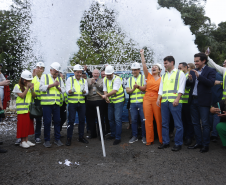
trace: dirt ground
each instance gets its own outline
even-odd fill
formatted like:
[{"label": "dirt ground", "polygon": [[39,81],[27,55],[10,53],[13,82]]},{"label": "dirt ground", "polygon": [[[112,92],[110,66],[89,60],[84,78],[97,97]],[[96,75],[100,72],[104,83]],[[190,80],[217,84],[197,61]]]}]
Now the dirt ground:
[{"label": "dirt ground", "polygon": [[[66,146],[58,147],[54,144],[49,148],[45,148],[42,144],[38,144],[34,147],[26,149],[14,145],[15,139],[15,130],[11,130],[11,134],[2,132],[1,139],[5,144],[1,147],[9,151],[4,154],[0,154],[0,185],[8,184],[19,185],[26,184],[30,185],[35,184],[79,184],[83,184],[87,185],[92,184],[104,185],[119,184],[195,184],[201,185],[204,184],[216,184],[220,185],[226,184],[226,177],[225,173],[226,161],[226,149],[223,148],[220,140],[216,143],[211,143],[209,152],[202,154],[197,150],[188,150],[184,145],[181,151],[177,152],[172,152],[170,148],[162,150],[157,149],[159,143],[156,139],[154,145],[146,146],[140,140],[132,144],[128,143],[131,131],[126,129],[129,123],[123,123],[122,138],[122,144],[114,146],[112,141],[105,141],[106,153],[106,158],[102,156],[101,142],[97,139],[91,139],[89,144],[85,144],[77,142],[78,132],[76,125],[71,146]],[[62,132],[62,142],[66,143],[66,127]],[[69,166],[64,164],[66,158],[73,163]],[[52,128],[51,133],[51,143],[54,141]],[[34,136],[31,136],[29,140],[34,141]],[[43,138],[43,129],[42,131],[42,140]],[[171,147],[173,146],[173,142],[171,142]],[[12,123],[15,125],[15,121]]]}]

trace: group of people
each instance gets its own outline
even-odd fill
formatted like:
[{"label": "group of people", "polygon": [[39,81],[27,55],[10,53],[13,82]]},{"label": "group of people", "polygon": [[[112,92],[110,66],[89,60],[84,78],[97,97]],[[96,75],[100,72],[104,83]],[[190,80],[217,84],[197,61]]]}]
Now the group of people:
[{"label": "group of people", "polygon": [[[201,153],[208,152],[210,140],[216,141],[219,135],[224,146],[226,146],[226,123],[224,123],[224,117],[226,117],[226,68],[220,66],[215,63],[208,57],[208,53],[199,53],[194,55],[194,63],[180,62],[178,68],[175,67],[175,60],[173,56],[168,56],[163,59],[165,69],[165,73],[161,75],[162,69],[162,65],[158,63],[153,65],[150,73],[147,68],[144,55],[144,49],[140,50],[143,75],[141,72],[141,64],[136,62],[131,64],[132,76],[127,80],[126,91],[130,97],[130,111],[132,123],[132,136],[128,143],[133,143],[138,141],[138,128],[140,123],[141,131],[142,143],[148,146],[154,144],[154,119],[156,123],[158,136],[160,145],[157,148],[162,149],[170,147],[170,124],[176,129],[174,139],[174,145],[171,150],[176,151],[181,150],[183,143],[190,149],[200,149]],[[60,64],[55,62],[50,65],[50,74],[43,74],[45,67],[44,62],[37,62],[36,68],[32,73],[26,70],[22,72],[19,83],[15,85],[13,92],[17,97],[16,101],[17,113],[17,144],[26,149],[36,145],[28,140],[28,136],[35,134],[35,143],[42,143],[41,136],[42,118],[36,118],[36,127],[34,130],[34,120],[30,117],[29,107],[30,103],[34,101],[36,105],[41,105],[43,110],[44,140],[43,145],[48,148],[52,145],[50,141],[51,122],[54,126],[54,143],[58,146],[64,145],[61,141],[61,134],[62,126],[66,120],[66,108],[68,105],[68,117],[66,146],[70,146],[72,142],[73,132],[76,114],[78,113],[79,122],[78,127],[78,141],[87,144],[90,142],[84,137],[85,127],[85,121],[87,124],[87,129],[91,131],[87,139],[97,138],[100,134],[97,122],[97,106],[99,107],[103,133],[106,140],[113,140],[113,145],[118,145],[121,141],[123,108],[125,100],[125,96],[122,78],[115,74],[113,66],[107,64],[103,70],[94,69],[92,73],[78,64],[73,67],[74,75],[68,78],[65,84]],[[216,88],[221,89],[220,96],[216,96]],[[215,78],[219,74],[223,80]],[[87,78],[86,72],[87,70],[89,78]]]}]

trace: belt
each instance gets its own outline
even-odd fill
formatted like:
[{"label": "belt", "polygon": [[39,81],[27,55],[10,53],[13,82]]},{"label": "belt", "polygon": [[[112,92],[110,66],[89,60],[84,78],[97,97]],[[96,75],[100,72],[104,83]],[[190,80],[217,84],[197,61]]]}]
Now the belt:
[{"label": "belt", "polygon": [[199,96],[192,95],[193,99],[197,99],[198,97]]}]

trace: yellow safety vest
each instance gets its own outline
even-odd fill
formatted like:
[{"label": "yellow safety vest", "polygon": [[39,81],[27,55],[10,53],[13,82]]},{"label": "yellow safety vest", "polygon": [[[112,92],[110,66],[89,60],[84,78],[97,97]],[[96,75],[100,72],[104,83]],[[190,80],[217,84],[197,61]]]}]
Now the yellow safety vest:
[{"label": "yellow safety vest", "polygon": [[41,94],[39,89],[40,83],[40,82],[37,76],[35,76],[32,81],[31,83],[35,84],[34,85],[34,91],[36,94],[35,100],[36,99],[41,100]]},{"label": "yellow safety vest", "polygon": [[73,75],[71,78],[70,76],[71,86],[71,90],[74,86],[76,91],[77,92],[72,93],[74,94],[69,94],[68,97],[68,103],[85,103],[85,97],[83,93],[81,92],[80,91],[80,85],[78,85],[80,84],[83,85],[81,84],[85,84],[86,80],[82,78],[80,78],[79,82],[80,83],[78,84],[76,80]]},{"label": "yellow safety vest", "polygon": [[[181,97],[182,103],[188,103],[189,95],[190,89],[186,89],[185,87],[185,92]],[[188,79],[188,72],[186,75],[186,79]]]},{"label": "yellow safety vest", "polygon": [[226,97],[226,71],[223,78],[223,95],[222,99],[223,101]]},{"label": "yellow safety vest", "polygon": [[[61,94],[59,90],[54,86],[55,87],[53,87],[49,89],[47,89],[47,92],[45,92],[41,91],[41,105],[53,105],[55,104],[60,105],[60,96]],[[46,73],[45,78],[45,85],[49,85],[54,83],[53,82],[51,75],[49,74],[47,75]],[[61,82],[61,78],[59,76],[58,78],[59,82]]]},{"label": "yellow safety vest", "polygon": [[[177,70],[171,74],[170,79],[168,79],[168,72],[164,74],[162,79],[163,81],[163,89],[162,100],[161,102],[163,103],[167,101],[171,102],[175,102],[174,101],[178,95],[179,84],[180,74],[183,72],[179,70]],[[182,103],[182,101],[180,98],[179,103]]]},{"label": "yellow safety vest", "polygon": [[[31,102],[32,98],[32,94],[29,88],[29,91],[27,93],[25,98],[23,99],[18,96],[17,97],[16,102],[17,114],[24,114],[29,112],[29,106]],[[17,86],[21,91],[19,84],[14,85]],[[26,87],[25,88],[26,90]]]},{"label": "yellow safety vest", "polygon": [[[146,93],[138,89],[136,89],[130,96],[130,103],[134,103],[138,102],[143,103],[143,98],[145,94]],[[137,82],[137,85],[142,86],[143,86],[143,75],[140,75],[139,73],[139,75],[136,82]],[[130,89],[133,89],[134,84],[135,86],[135,81],[134,77],[130,77],[128,82],[130,85]]]},{"label": "yellow safety vest", "polygon": [[[124,90],[122,86],[121,84],[121,86],[116,94],[113,95],[109,97],[110,103],[119,103],[124,101]],[[112,91],[113,89],[114,80],[118,78],[122,81],[123,80],[119,77],[115,75],[115,77],[116,78],[112,79],[112,81],[111,85],[107,85],[109,84],[109,81],[105,76],[104,81],[107,88],[107,91],[108,93]]]}]

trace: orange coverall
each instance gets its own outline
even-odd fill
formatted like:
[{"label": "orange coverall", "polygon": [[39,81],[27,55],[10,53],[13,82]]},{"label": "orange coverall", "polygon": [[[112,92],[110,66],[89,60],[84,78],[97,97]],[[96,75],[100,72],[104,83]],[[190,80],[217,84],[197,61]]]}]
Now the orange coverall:
[{"label": "orange coverall", "polygon": [[146,138],[147,143],[151,143],[154,142],[154,135],[153,118],[153,114],[154,116],[156,121],[157,129],[159,140],[160,143],[162,143],[162,125],[161,108],[156,105],[156,100],[157,102],[159,88],[161,80],[161,76],[156,82],[155,79],[149,72],[147,79],[147,86],[145,95],[143,101],[143,108],[145,120]]}]

